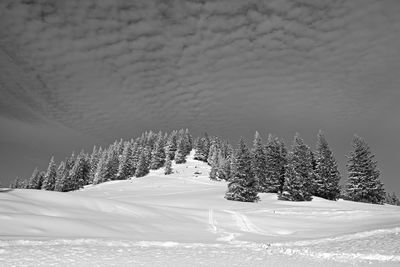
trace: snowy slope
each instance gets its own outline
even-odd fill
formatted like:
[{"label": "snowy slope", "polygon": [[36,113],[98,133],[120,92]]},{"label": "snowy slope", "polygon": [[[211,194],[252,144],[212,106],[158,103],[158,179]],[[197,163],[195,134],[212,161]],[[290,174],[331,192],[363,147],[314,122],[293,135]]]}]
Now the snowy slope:
[{"label": "snowy slope", "polygon": [[336,202],[316,198],[311,202],[290,202],[278,201],[275,194],[262,194],[260,203],[243,203],[224,200],[226,183],[208,180],[209,167],[205,163],[194,161],[192,154],[185,165],[173,165],[175,173],[166,177],[161,170],[153,171],[146,177],[123,181],[114,181],[94,186],[88,186],[80,191],[64,193],[29,190],[16,190],[0,193],[0,260],[8,265],[23,263],[30,265],[67,264],[82,266],[91,265],[130,265],[134,264],[151,265],[224,265],[229,261],[231,265],[244,266],[261,266],[266,264],[319,266],[322,262],[329,265],[340,266],[350,262],[357,265],[367,262],[378,265],[394,266],[400,262],[400,207],[384,206],[350,202],[341,200]]}]

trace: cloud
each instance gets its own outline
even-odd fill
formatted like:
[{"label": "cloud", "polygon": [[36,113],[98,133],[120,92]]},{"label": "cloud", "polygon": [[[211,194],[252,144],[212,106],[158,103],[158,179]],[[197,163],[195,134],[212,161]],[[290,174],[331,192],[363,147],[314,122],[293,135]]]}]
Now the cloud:
[{"label": "cloud", "polygon": [[[341,104],[328,111],[338,113],[335,109],[346,110],[350,113],[363,113],[374,104],[366,92],[373,82],[360,89],[359,77],[367,77],[383,65],[375,63],[379,52],[381,61],[386,61],[389,51],[398,48],[399,38],[390,35],[387,25],[396,28],[400,23],[393,12],[386,16],[379,13],[382,9],[387,11],[392,6],[399,6],[393,2],[377,3],[372,1],[362,2],[362,5],[340,1],[271,1],[264,3],[256,1],[206,1],[202,2],[178,1],[166,2],[148,1],[138,4],[127,1],[112,1],[24,2],[6,1],[2,5],[1,46],[39,74],[46,88],[31,90],[41,91],[41,101],[46,107],[37,111],[82,131],[97,132],[110,123],[117,125],[119,121],[141,118],[154,121],[154,125],[163,120],[175,120],[177,116],[195,118],[203,106],[202,114],[219,114],[222,120],[230,111],[224,108],[228,103],[224,100],[227,94],[238,95],[232,106],[240,106],[241,95],[251,95],[254,99],[247,98],[249,105],[253,101],[258,102],[258,96],[265,96],[270,106],[279,103],[277,110],[286,105],[300,107],[304,103],[308,105],[311,94],[325,96],[318,99],[329,106],[328,96],[344,100]],[[220,99],[220,105],[211,104],[213,98]],[[397,67],[399,61],[394,61],[392,67]],[[281,98],[276,90],[283,91]],[[187,110],[179,112],[183,106]]]}]

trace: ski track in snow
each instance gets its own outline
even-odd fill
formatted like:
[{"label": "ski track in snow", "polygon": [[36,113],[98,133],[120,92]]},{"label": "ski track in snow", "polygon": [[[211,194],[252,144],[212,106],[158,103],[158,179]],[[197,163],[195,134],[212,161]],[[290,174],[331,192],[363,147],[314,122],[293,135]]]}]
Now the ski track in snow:
[{"label": "ski track in snow", "polygon": [[210,208],[209,210],[208,217],[209,231],[215,234],[218,234],[219,236],[216,240],[216,241],[223,242],[229,242],[227,243],[238,242],[234,240],[237,238],[236,237],[240,235],[239,233],[228,232],[220,227],[217,227],[218,223],[214,215],[214,209]]},{"label": "ski track in snow", "polygon": [[246,232],[257,234],[266,235],[273,235],[271,234],[266,232],[258,228],[247,216],[242,213],[235,211],[227,210],[223,210],[226,212],[230,214],[231,214],[240,230]]},{"label": "ski track in snow", "polygon": [[208,221],[210,229],[211,232],[216,234],[217,232],[216,221],[214,219],[214,213],[213,209],[210,208],[209,211],[208,217]]}]

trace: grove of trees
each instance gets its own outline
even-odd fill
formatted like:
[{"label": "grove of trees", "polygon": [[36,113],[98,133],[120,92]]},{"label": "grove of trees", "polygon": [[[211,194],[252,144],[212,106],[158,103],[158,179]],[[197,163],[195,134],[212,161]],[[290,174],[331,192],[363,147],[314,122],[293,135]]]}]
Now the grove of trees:
[{"label": "grove of trees", "polygon": [[140,137],[126,141],[116,141],[107,148],[94,147],[90,155],[82,151],[77,155],[73,154],[62,161],[57,166],[52,156],[46,172],[40,171],[36,168],[30,178],[23,180],[18,178],[11,184],[10,188],[38,189],[64,192],[77,190],[88,184],[97,184],[113,180],[124,180],[133,177],[142,177],[149,173],[150,169],[158,169],[165,166],[165,174],[172,174],[171,159],[175,157],[175,163],[180,164],[186,162],[186,158],[192,149],[193,144],[193,139],[189,131],[181,129],[181,130],[163,134],[162,132],[155,133],[151,131],[143,133]]},{"label": "grove of trees", "polygon": [[207,163],[211,167],[209,178],[218,181],[223,180],[228,182],[225,198],[229,200],[255,202],[259,200],[258,193],[277,193],[279,199],[289,201],[311,201],[313,196],[334,200],[342,197],[348,200],[379,204],[386,203],[399,206],[400,202],[395,194],[386,194],[381,181],[377,163],[367,143],[359,136],[354,137],[347,164],[348,178],[343,188],[340,184],[341,176],[333,153],[323,133],[318,132],[315,150],[311,149],[304,141],[299,134],[295,135],[289,151],[285,143],[276,136],[269,135],[265,145],[260,134],[256,131],[251,148],[241,137],[236,148],[232,147],[229,142],[208,134],[194,139],[188,130],[182,130],[166,133],[149,131],[134,139],[127,141],[116,141],[107,148],[94,147],[90,154],[81,151],[78,155],[73,154],[57,164],[52,156],[46,171],[40,171],[36,168],[31,177],[25,180],[18,178],[11,184],[11,188],[38,189],[65,192],[79,189],[88,184],[97,184],[112,180],[123,180],[133,177],[143,177],[153,170],[164,168],[164,175],[173,174],[172,161],[179,165],[185,163],[187,155],[194,149],[194,159]]}]

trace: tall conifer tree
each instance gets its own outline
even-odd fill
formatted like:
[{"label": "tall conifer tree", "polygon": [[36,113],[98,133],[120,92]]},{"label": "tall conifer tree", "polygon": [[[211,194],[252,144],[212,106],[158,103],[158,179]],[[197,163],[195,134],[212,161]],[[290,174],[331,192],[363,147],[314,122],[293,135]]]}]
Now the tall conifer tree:
[{"label": "tall conifer tree", "polygon": [[50,161],[49,165],[45,174],[44,179],[42,186],[42,189],[47,190],[54,191],[55,187],[57,173],[56,166],[54,161],[54,157],[52,157]]},{"label": "tall conifer tree", "polygon": [[149,165],[148,165],[146,149],[142,149],[142,150],[140,154],[138,163],[136,169],[135,176],[138,177],[142,177],[148,174],[149,172]]},{"label": "tall conifer tree", "polygon": [[239,142],[238,147],[235,152],[234,157],[232,163],[232,176],[231,180],[228,185],[228,189],[225,195],[225,199],[231,200],[249,202],[254,202],[260,200],[257,194],[256,183],[251,168],[251,155],[242,137]]},{"label": "tall conifer tree", "polygon": [[278,139],[270,134],[268,137],[268,141],[265,147],[266,161],[266,178],[264,184],[263,183],[264,192],[271,192],[276,193],[280,191],[283,185],[284,177],[282,177],[282,168],[284,171],[284,167],[286,163],[286,158],[286,154],[283,155],[281,150],[282,150],[281,144]]},{"label": "tall conifer tree", "polygon": [[175,162],[178,164],[182,164],[186,162],[187,148],[186,140],[185,140],[184,136],[178,140],[178,144],[175,156]]},{"label": "tall conifer tree", "polygon": [[165,167],[164,174],[167,175],[171,174],[173,173],[172,166],[172,162],[168,154],[165,162]]},{"label": "tall conifer tree", "polygon": [[285,181],[282,194],[280,195],[280,199],[294,201],[309,201],[312,199],[311,190],[311,181],[313,174],[312,164],[311,160],[311,150],[304,142],[298,134],[296,134],[293,141],[292,150],[289,155],[285,175]]},{"label": "tall conifer tree", "polygon": [[150,168],[154,170],[157,169],[161,168],[164,165],[166,156],[165,154],[164,145],[164,139],[161,133],[159,135],[156,141],[154,148],[152,152],[152,159],[150,164]]},{"label": "tall conifer tree", "polygon": [[377,163],[374,158],[375,157],[371,152],[369,147],[365,141],[358,136],[354,136],[352,145],[354,149],[349,153],[347,166],[348,172],[348,179],[346,189],[347,196],[350,200],[357,201],[379,204],[383,203],[385,196],[385,192],[383,188],[383,185],[379,178],[380,174],[379,170],[377,168]]},{"label": "tall conifer tree", "polygon": [[340,178],[340,174],[338,168],[337,163],[329,146],[321,130],[318,132],[317,142],[315,156],[315,172],[314,189],[315,195],[326,199],[333,200],[338,199],[340,192],[340,188],[339,184]]},{"label": "tall conifer tree", "polygon": [[105,149],[102,153],[102,154],[97,165],[93,181],[94,186],[96,184],[102,183],[106,181],[106,177],[105,176],[106,170],[107,158],[108,154],[106,150]]},{"label": "tall conifer tree", "polygon": [[251,166],[255,181],[256,181],[257,187],[259,192],[268,192],[269,190],[268,185],[266,180],[267,178],[266,167],[266,157],[262,140],[258,132],[256,131],[254,138],[252,151],[251,152],[252,157]]},{"label": "tall conifer tree", "polygon": [[44,175],[36,168],[32,174],[32,175],[29,180],[27,188],[30,189],[41,189]]},{"label": "tall conifer tree", "polygon": [[210,174],[209,175],[210,179],[215,180],[219,179],[218,174],[219,161],[218,160],[218,155],[220,151],[218,150],[216,145],[212,145],[210,149],[210,163],[209,163],[211,166]]}]

